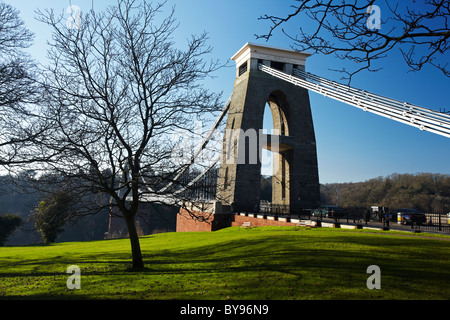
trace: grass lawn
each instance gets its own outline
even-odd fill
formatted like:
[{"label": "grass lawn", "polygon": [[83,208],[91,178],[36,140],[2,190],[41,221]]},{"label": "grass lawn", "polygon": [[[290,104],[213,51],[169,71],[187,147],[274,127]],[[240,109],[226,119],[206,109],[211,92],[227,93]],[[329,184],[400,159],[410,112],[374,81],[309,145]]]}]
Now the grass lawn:
[{"label": "grass lawn", "polygon": [[[364,230],[356,230],[267,227],[245,228],[234,227],[210,233],[168,233],[141,237],[141,246],[147,269],[139,272],[128,272],[131,256],[129,239],[64,243],[0,248],[0,299],[162,299],[279,299],[284,300],[299,299],[450,299],[450,237],[437,239],[422,238],[424,234],[406,236],[401,234],[368,232]],[[69,276],[66,272],[68,265],[78,265],[81,270],[81,290],[67,290],[66,283]],[[378,265],[381,270],[381,290],[369,290],[365,284],[369,276],[366,272],[369,265]]]}]

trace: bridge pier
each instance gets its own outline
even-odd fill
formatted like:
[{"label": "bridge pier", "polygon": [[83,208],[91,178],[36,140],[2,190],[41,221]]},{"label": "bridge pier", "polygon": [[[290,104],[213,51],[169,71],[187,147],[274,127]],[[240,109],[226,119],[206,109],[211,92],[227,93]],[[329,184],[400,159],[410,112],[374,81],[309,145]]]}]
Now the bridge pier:
[{"label": "bridge pier", "polygon": [[[261,148],[270,149],[274,156],[274,162],[272,185],[272,203],[299,208],[314,208],[320,205],[320,194],[315,136],[308,92],[307,90],[267,74],[258,69],[258,64],[264,64],[290,74],[296,69],[304,70],[305,61],[309,54],[254,44],[246,44],[232,58],[236,63],[236,77],[227,118],[223,148],[223,157],[218,177],[216,197],[224,205],[232,205],[235,210],[251,210],[259,208],[261,183]],[[267,102],[272,112],[275,134],[270,136],[272,141],[267,144],[267,135],[262,134],[264,109]]]},{"label": "bridge pier", "polygon": [[[320,204],[320,194],[315,135],[309,99],[308,91],[284,80],[279,79],[259,70],[258,65],[263,64],[292,75],[297,70],[305,70],[305,60],[310,54],[271,47],[246,43],[232,58],[236,63],[236,78],[229,106],[223,145],[222,160],[218,173],[215,208],[191,208],[181,209],[177,217],[177,231],[213,231],[233,225],[234,213],[243,212],[258,212],[260,207],[262,148],[270,149],[273,154],[272,204],[298,209],[305,208],[317,208]],[[265,104],[269,104],[272,113],[274,134],[262,133]]]}]

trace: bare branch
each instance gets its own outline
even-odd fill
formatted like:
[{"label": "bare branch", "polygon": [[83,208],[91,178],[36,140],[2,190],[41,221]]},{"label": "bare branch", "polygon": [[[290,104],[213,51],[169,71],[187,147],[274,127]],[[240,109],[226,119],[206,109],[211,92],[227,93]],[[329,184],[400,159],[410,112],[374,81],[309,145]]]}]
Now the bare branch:
[{"label": "bare branch", "polygon": [[[400,2],[385,1],[381,17],[381,29],[368,29],[366,23],[369,16],[368,10],[376,1],[370,0],[363,4],[357,1],[313,1],[295,0],[299,4],[291,6],[295,10],[285,17],[277,17],[269,15],[260,16],[260,20],[267,20],[272,24],[267,34],[255,36],[259,38],[269,40],[278,28],[293,41],[292,47],[300,51],[310,50],[324,54],[333,54],[342,59],[348,60],[363,65],[354,71],[339,70],[347,75],[349,82],[354,75],[363,70],[376,71],[381,68],[372,68],[373,62],[386,57],[392,50],[397,49],[401,51],[405,61],[412,71],[421,70],[424,65],[431,65],[441,70],[445,76],[449,76],[448,63],[442,63],[436,61],[444,58],[449,46],[450,29],[448,22],[450,15],[450,2],[445,0],[424,0],[419,10],[412,6]],[[304,20],[308,19],[316,23],[313,31],[307,31],[302,27],[298,28],[298,32],[294,35],[282,26]]]},{"label": "bare branch", "polygon": [[[159,180],[166,180],[179,170],[180,164],[172,161],[171,153],[175,143],[171,134],[178,128],[193,130],[193,120],[218,111],[220,95],[208,91],[202,84],[221,66],[218,62],[207,59],[211,49],[207,44],[208,38],[206,34],[194,35],[188,40],[185,49],[181,49],[172,42],[171,37],[176,28],[173,9],[165,18],[156,20],[163,10],[164,4],[153,4],[128,0],[118,0],[117,4],[102,12],[89,11],[82,15],[79,29],[70,29],[51,11],[38,12],[39,20],[52,27],[53,36],[49,53],[52,63],[43,72],[47,100],[40,113],[47,115],[52,123],[51,138],[39,143],[41,153],[52,155],[52,159],[39,168],[43,173],[56,175],[69,185],[72,191],[80,194],[79,201],[87,200],[86,208],[110,206],[120,211],[128,225],[133,251],[133,262],[140,267],[138,243],[133,225],[143,194],[152,192],[150,186]],[[92,203],[90,198],[84,196],[93,190],[111,198],[111,203]]]},{"label": "bare branch", "polygon": [[27,148],[43,134],[47,128],[40,117],[35,111],[33,104],[38,103],[41,97],[41,92],[36,80],[36,65],[29,56],[23,50],[31,45],[34,36],[25,26],[19,16],[19,12],[9,5],[4,3],[0,3],[0,128],[0,166],[8,166],[46,160],[26,151]]}]

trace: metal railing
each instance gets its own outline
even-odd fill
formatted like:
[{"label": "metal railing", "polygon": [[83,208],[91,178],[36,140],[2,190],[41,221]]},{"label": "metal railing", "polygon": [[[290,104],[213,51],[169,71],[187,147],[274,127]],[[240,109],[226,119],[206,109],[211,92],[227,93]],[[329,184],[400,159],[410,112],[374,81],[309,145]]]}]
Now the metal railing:
[{"label": "metal railing", "polygon": [[419,230],[421,231],[430,232],[437,232],[441,233],[450,234],[450,216],[449,214],[439,213],[425,213],[425,214],[427,221],[424,223],[418,226]]},{"label": "metal railing", "polygon": [[450,234],[450,215],[442,213],[426,213],[427,222],[404,221],[399,223],[398,218],[387,215],[375,213],[363,208],[349,208],[341,212],[329,211],[324,211],[316,209],[308,209],[279,204],[266,203],[262,203],[258,206],[256,205],[244,204],[234,205],[232,210],[236,213],[259,214],[266,216],[273,216],[277,218],[281,217],[291,219],[311,220],[319,223],[326,222],[332,222],[336,224],[349,224],[358,226],[359,228],[368,227],[372,227],[387,230],[396,230],[420,232],[426,232],[446,234]]}]

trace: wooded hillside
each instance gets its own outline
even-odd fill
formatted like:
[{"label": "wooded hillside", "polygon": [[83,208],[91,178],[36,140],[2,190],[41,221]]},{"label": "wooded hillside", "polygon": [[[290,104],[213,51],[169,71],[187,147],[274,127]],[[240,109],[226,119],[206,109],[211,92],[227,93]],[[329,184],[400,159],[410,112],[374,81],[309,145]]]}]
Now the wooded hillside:
[{"label": "wooded hillside", "polygon": [[399,208],[410,208],[418,210],[422,212],[441,212],[445,213],[450,211],[450,175],[423,173],[417,174],[395,174],[385,177],[374,178],[364,182],[354,183],[325,184],[321,186],[321,191],[322,203],[327,204],[336,204],[336,187],[338,190],[338,203],[340,207],[359,207],[382,206],[392,209]]}]

